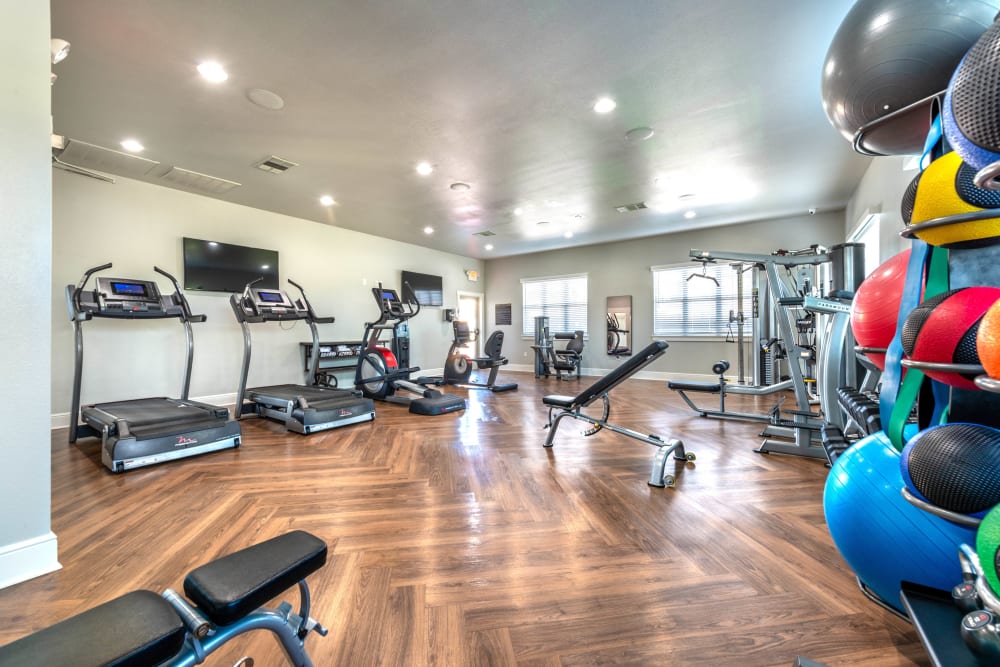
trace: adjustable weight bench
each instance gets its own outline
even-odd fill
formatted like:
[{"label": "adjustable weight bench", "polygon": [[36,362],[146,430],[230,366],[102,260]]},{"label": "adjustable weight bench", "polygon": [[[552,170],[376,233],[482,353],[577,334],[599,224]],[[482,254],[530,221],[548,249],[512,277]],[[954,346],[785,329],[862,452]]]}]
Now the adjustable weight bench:
[{"label": "adjustable weight bench", "polygon": [[[567,416],[591,424],[591,428],[584,432],[584,436],[592,436],[604,428],[657,447],[648,484],[657,487],[674,487],[675,477],[664,472],[667,460],[672,453],[675,460],[688,462],[696,460],[694,453],[686,453],[682,441],[675,438],[665,440],[655,435],[646,435],[608,422],[610,407],[609,392],[644,367],[664,354],[668,346],[667,342],[655,341],[574,397],[559,395],[550,395],[543,397],[543,404],[549,407],[548,423],[545,428],[551,429],[544,444],[545,447],[552,447],[555,434],[561,420]],[[603,414],[599,419],[582,414],[583,409],[599,399],[603,401]]]},{"label": "adjustable weight bench", "polygon": [[[133,591],[0,648],[0,667],[150,667],[154,665],[186,667],[203,663],[206,656],[233,638],[248,631],[262,629],[272,631],[285,651],[289,664],[299,667],[313,667],[303,643],[311,630],[325,636],[328,630],[309,616],[310,599],[305,577],[326,564],[327,548],[323,541],[304,531],[294,531],[217,559],[190,572],[184,580],[186,599],[168,588],[162,595],[146,590]],[[301,607],[296,614],[287,601],[272,609],[261,606],[298,583]],[[245,658],[237,664],[251,666],[253,658]]]}]

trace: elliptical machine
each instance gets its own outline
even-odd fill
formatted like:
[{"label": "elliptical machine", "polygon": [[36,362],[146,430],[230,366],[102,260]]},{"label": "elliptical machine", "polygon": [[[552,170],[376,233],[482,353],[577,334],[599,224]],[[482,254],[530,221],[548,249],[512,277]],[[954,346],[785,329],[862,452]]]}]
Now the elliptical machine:
[{"label": "elliptical machine", "polygon": [[[362,344],[362,351],[356,368],[355,385],[367,398],[409,405],[410,413],[426,415],[439,415],[466,409],[466,403],[463,398],[432,389],[410,381],[410,374],[421,369],[400,364],[398,354],[404,351],[408,357],[408,339],[400,335],[400,327],[420,312],[420,305],[411,287],[405,281],[402,288],[406,300],[401,300],[396,291],[379,285],[371,291],[380,308],[380,317],[376,322],[366,323]],[[396,396],[396,390],[404,390],[416,396]],[[389,340],[382,342],[381,337],[384,332],[390,332]],[[408,364],[408,358],[404,358],[402,364]]]},{"label": "elliptical machine", "polygon": [[[459,352],[459,349],[476,339],[467,322],[456,320],[453,323],[453,341],[449,350],[444,367],[443,380],[445,384],[487,389],[496,392],[515,390],[519,386],[515,383],[497,384],[496,379],[500,367],[509,363],[507,358],[502,355],[504,333],[499,330],[492,332],[484,346],[485,357],[470,357]],[[486,383],[475,382],[470,379],[474,364],[479,370],[488,369],[490,372]]]}]

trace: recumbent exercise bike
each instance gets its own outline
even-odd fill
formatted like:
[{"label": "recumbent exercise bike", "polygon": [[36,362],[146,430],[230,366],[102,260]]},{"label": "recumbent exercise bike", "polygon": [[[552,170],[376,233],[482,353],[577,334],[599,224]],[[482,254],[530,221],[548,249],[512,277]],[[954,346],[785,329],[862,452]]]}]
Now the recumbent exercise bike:
[{"label": "recumbent exercise bike", "polygon": [[[508,359],[502,355],[504,333],[499,330],[493,332],[486,341],[484,347],[484,357],[470,357],[460,352],[460,348],[475,340],[479,329],[472,333],[466,321],[453,320],[453,340],[446,359],[442,380],[444,384],[463,386],[471,388],[485,388],[495,392],[499,392],[517,389],[518,385],[514,383],[496,384],[499,367],[508,364]],[[471,381],[473,365],[480,370],[489,369],[489,376],[485,383]]]}]

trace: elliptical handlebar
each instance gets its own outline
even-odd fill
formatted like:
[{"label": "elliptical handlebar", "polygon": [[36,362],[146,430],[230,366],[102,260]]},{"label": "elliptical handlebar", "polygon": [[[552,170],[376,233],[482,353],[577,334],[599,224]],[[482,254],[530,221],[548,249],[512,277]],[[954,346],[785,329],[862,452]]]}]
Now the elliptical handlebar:
[{"label": "elliptical handlebar", "polygon": [[402,319],[404,320],[414,317],[420,312],[421,306],[414,291],[408,282],[404,280],[401,293],[402,302],[406,307],[407,311]]}]

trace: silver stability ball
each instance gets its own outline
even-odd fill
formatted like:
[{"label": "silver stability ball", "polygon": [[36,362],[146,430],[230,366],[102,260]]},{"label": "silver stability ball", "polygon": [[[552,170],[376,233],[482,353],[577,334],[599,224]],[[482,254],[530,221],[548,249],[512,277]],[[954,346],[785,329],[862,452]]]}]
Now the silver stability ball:
[{"label": "silver stability ball", "polygon": [[937,95],[945,90],[954,71],[966,52],[992,23],[1000,8],[1000,0],[859,0],[850,10],[835,35],[825,59],[821,85],[823,107],[832,125],[862,153],[873,155],[920,154],[930,125],[932,105]]}]

